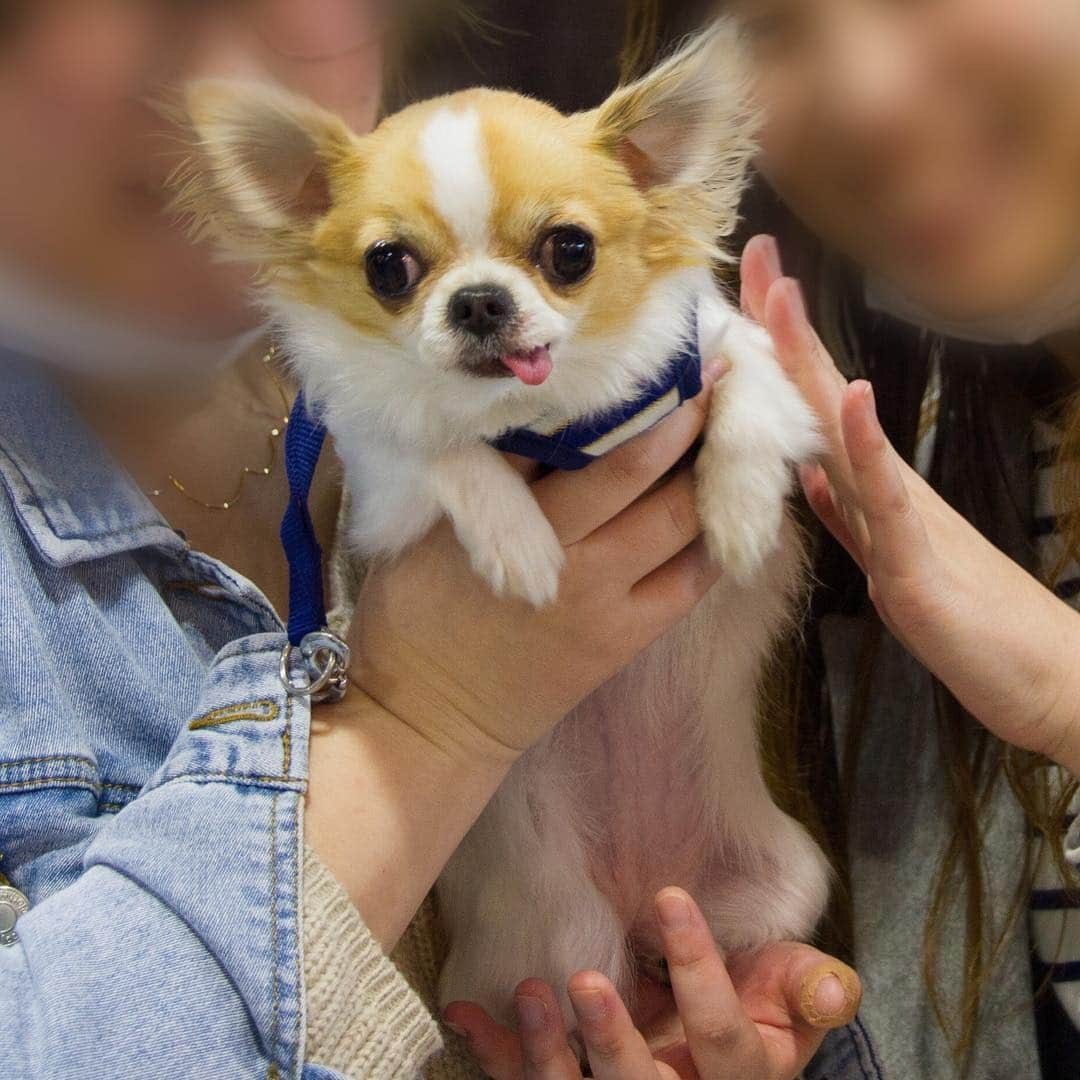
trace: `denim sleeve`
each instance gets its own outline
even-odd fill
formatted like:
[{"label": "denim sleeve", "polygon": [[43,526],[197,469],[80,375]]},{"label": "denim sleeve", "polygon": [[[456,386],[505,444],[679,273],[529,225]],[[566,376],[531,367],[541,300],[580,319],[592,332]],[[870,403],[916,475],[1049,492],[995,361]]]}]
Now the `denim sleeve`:
[{"label": "denim sleeve", "polygon": [[[0,1059],[5,1080],[27,1077],[291,1077],[301,1075],[304,1024],[300,925],[303,791],[307,774],[308,708],[284,693],[277,676],[282,635],[268,634],[238,640],[216,657],[198,713],[179,732],[170,755],[142,792],[100,831],[85,853],[79,879],[32,907],[17,923],[17,944],[0,950]],[[48,803],[38,798],[0,804],[0,815],[48,812]],[[19,824],[0,819],[0,833]]]}]

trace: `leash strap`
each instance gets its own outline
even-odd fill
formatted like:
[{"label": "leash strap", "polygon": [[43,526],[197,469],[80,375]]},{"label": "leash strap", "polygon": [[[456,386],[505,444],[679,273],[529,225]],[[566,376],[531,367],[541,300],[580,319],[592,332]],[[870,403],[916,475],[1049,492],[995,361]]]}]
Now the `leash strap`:
[{"label": "leash strap", "polygon": [[[350,685],[347,670],[351,659],[348,645],[328,630],[323,578],[323,557],[309,509],[309,498],[316,470],[326,438],[326,428],[311,414],[302,393],[298,396],[289,420],[285,446],[286,466],[290,495],[280,534],[289,567],[289,597],[288,644],[281,655],[280,680],[290,695],[308,697],[314,703],[340,701]],[[293,674],[294,651],[298,651],[303,664],[299,680]]]},{"label": "leash strap", "polygon": [[288,633],[290,644],[298,648],[308,635],[325,629],[327,622],[323,578],[323,557],[309,509],[309,498],[316,470],[326,438],[326,429],[311,415],[302,392],[297,398],[289,420],[285,446],[286,467],[290,493],[288,506],[282,523],[280,535],[288,562],[290,579]]}]

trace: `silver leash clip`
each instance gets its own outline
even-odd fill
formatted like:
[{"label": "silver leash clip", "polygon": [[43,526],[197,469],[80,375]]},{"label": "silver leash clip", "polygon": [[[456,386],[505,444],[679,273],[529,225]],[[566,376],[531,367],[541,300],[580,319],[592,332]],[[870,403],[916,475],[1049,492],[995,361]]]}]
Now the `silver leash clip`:
[{"label": "silver leash clip", "polygon": [[[327,629],[306,635],[298,648],[288,643],[282,651],[280,670],[281,683],[291,697],[308,697],[312,704],[338,703],[345,697],[350,684],[348,671],[351,661],[351,651],[344,641]],[[304,671],[298,680],[293,677],[293,655],[297,650],[300,654]]]}]

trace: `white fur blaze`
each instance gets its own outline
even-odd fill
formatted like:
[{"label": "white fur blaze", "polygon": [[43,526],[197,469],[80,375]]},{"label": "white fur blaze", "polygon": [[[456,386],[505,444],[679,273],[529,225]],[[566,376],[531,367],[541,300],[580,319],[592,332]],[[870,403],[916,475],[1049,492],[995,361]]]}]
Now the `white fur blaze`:
[{"label": "white fur blaze", "polygon": [[475,250],[485,250],[489,243],[491,218],[494,201],[494,190],[487,170],[479,115],[475,109],[456,111],[444,107],[436,113],[422,133],[420,141],[421,156],[430,176],[435,207],[463,246]]}]

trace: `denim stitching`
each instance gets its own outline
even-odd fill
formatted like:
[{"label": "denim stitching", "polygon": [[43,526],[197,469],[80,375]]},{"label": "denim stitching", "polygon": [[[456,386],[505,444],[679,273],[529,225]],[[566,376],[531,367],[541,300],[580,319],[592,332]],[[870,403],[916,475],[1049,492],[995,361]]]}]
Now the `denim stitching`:
[{"label": "denim stitching", "polygon": [[82,776],[56,776],[42,779],[0,782],[0,790],[33,790],[53,786],[73,786],[97,793],[100,789],[100,785]]},{"label": "denim stitching", "polygon": [[188,726],[192,732],[226,724],[243,721],[272,723],[277,720],[280,711],[278,705],[269,698],[255,701],[242,702],[217,708],[190,722]]},{"label": "denim stitching", "polygon": [[219,772],[207,773],[190,772],[167,777],[158,785],[150,790],[159,790],[173,782],[200,782],[204,781],[223,782],[239,782],[262,786],[269,786],[284,790],[303,791],[306,787],[305,782],[288,776],[258,775],[239,773],[223,773]]},{"label": "denim stitching", "polygon": [[277,807],[279,795],[275,794],[271,799],[270,830],[270,872],[271,876],[270,925],[273,969],[272,976],[272,1009],[270,1039],[271,1063],[268,1073],[269,1080],[277,1076],[276,1061],[279,1055],[278,1038],[280,1003],[280,974],[277,911],[278,899],[277,866]]},{"label": "denim stitching", "polygon": [[[297,918],[294,924],[294,940],[296,944],[294,955],[297,969],[300,973],[300,981],[303,978],[299,952],[302,932],[302,910],[300,902],[301,890],[301,857],[297,851],[293,864],[293,890],[291,898],[293,910],[298,912]],[[300,1059],[302,1007],[298,1006],[294,1009],[295,1015],[293,1034],[294,1055],[292,1064],[294,1073],[300,1073],[302,1065]],[[301,820],[301,801],[296,799],[293,824],[295,841],[297,846],[303,843]]]},{"label": "denim stitching", "polygon": [[286,717],[285,726],[282,733],[282,744],[283,758],[282,773],[289,777],[291,770],[291,730],[293,719],[293,701],[290,696],[286,702]]},{"label": "denim stitching", "polygon": [[0,769],[13,769],[23,766],[59,762],[63,762],[84,764],[92,768],[96,768],[97,763],[92,759],[83,756],[69,755],[51,755],[38,757],[18,759],[11,761],[0,762]]}]

